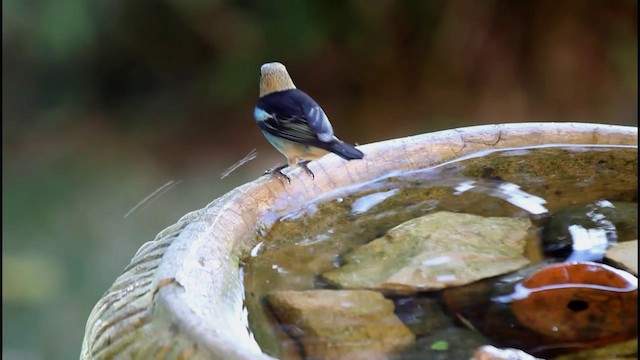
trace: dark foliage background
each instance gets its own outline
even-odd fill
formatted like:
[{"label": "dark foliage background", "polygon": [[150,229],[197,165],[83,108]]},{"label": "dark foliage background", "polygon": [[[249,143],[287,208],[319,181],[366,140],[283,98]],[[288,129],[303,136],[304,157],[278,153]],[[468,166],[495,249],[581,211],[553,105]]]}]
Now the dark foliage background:
[{"label": "dark foliage background", "polygon": [[[323,105],[340,137],[350,142],[365,143],[460,126],[515,121],[579,121],[637,125],[637,0],[440,1],[200,0],[25,1],[7,0],[2,3],[3,219],[3,359],[77,359],[86,318],[97,300],[124,268],[139,246],[188,211],[197,209],[234,187],[258,177],[263,170],[284,160],[263,138],[252,118],[260,64],[271,60],[286,63],[297,85]],[[221,181],[219,174],[255,147],[259,157]],[[124,217],[143,198],[170,180],[179,183],[161,196]]]}]

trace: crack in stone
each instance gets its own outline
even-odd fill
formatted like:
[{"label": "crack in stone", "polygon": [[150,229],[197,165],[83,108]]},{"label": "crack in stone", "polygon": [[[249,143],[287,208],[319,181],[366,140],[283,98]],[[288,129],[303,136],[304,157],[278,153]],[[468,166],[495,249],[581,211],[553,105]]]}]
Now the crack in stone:
[{"label": "crack in stone", "polygon": [[474,144],[479,144],[487,146],[492,148],[497,146],[500,142],[505,140],[502,135],[502,130],[499,130],[497,135],[498,135],[497,139],[493,143],[485,141],[469,139],[465,139],[464,135],[461,131],[457,130],[456,130],[460,135],[461,139],[465,145],[461,150],[465,148],[467,143]]}]

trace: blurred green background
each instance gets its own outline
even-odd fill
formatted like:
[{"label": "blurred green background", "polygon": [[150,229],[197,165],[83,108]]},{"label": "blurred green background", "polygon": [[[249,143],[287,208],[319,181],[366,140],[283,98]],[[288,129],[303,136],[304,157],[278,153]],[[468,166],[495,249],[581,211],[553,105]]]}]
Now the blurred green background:
[{"label": "blurred green background", "polygon": [[[3,359],[65,359],[78,358],[85,322],[92,308],[140,246],[187,212],[201,207],[234,187],[261,176],[262,171],[285,160],[266,143],[251,116],[258,89],[259,65],[270,60],[286,64],[296,84],[314,97],[326,110],[338,136],[351,143],[364,143],[461,126],[516,121],[585,121],[637,126],[637,0],[448,1],[406,1],[192,0],[30,1],[4,0],[2,5],[3,227]],[[221,180],[220,174],[255,147],[258,158]],[[171,180],[177,185],[128,214],[142,199]]]}]

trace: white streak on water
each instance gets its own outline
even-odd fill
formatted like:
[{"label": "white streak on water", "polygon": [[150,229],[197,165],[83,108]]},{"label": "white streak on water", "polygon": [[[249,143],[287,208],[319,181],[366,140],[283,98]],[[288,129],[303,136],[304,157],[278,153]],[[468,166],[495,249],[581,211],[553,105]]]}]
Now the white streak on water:
[{"label": "white streak on water", "polygon": [[264,244],[263,242],[259,242],[256,246],[254,246],[250,252],[250,256],[252,257],[256,257],[258,255],[259,251]]},{"label": "white streak on water", "polygon": [[454,188],[455,190],[454,194],[459,195],[472,189],[478,192],[488,194],[504,200],[514,205],[535,215],[547,213],[549,211],[542,204],[546,204],[546,200],[540,197],[528,193],[521,190],[519,186],[513,183],[503,182],[496,186],[492,184],[486,185],[479,184],[475,181],[462,181]]},{"label": "white streak on water", "polygon": [[396,194],[400,189],[393,189],[388,191],[370,194],[362,197],[353,202],[352,207],[352,212],[357,214],[366,212],[375,206],[379,204],[388,198]]},{"label": "white streak on water", "polygon": [[606,252],[608,245],[607,230],[600,228],[587,229],[579,225],[574,224],[567,227],[572,238],[572,253],[565,261],[569,262],[576,261],[589,261],[598,260],[602,258]]}]

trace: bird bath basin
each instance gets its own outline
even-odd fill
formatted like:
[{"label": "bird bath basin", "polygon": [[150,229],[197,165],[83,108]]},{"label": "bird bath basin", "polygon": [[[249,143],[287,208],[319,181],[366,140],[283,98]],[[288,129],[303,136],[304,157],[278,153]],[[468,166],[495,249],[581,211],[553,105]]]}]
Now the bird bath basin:
[{"label": "bird bath basin", "polygon": [[189,213],[140,248],[124,271],[95,306],[88,320],[81,355],[83,359],[121,358],[270,359],[248,329],[248,318],[253,315],[246,310],[243,265],[259,241],[283,215],[294,214],[310,202],[338,189],[348,189],[390,174],[425,168],[480,151],[495,149],[552,144],[637,145],[637,128],[586,123],[524,123],[467,127],[368,144],[358,147],[366,154],[363,160],[346,162],[332,154],[308,165],[316,176],[312,179],[299,169],[286,174],[292,179],[289,185],[267,175],[235,189],[215,200],[202,209]]}]

